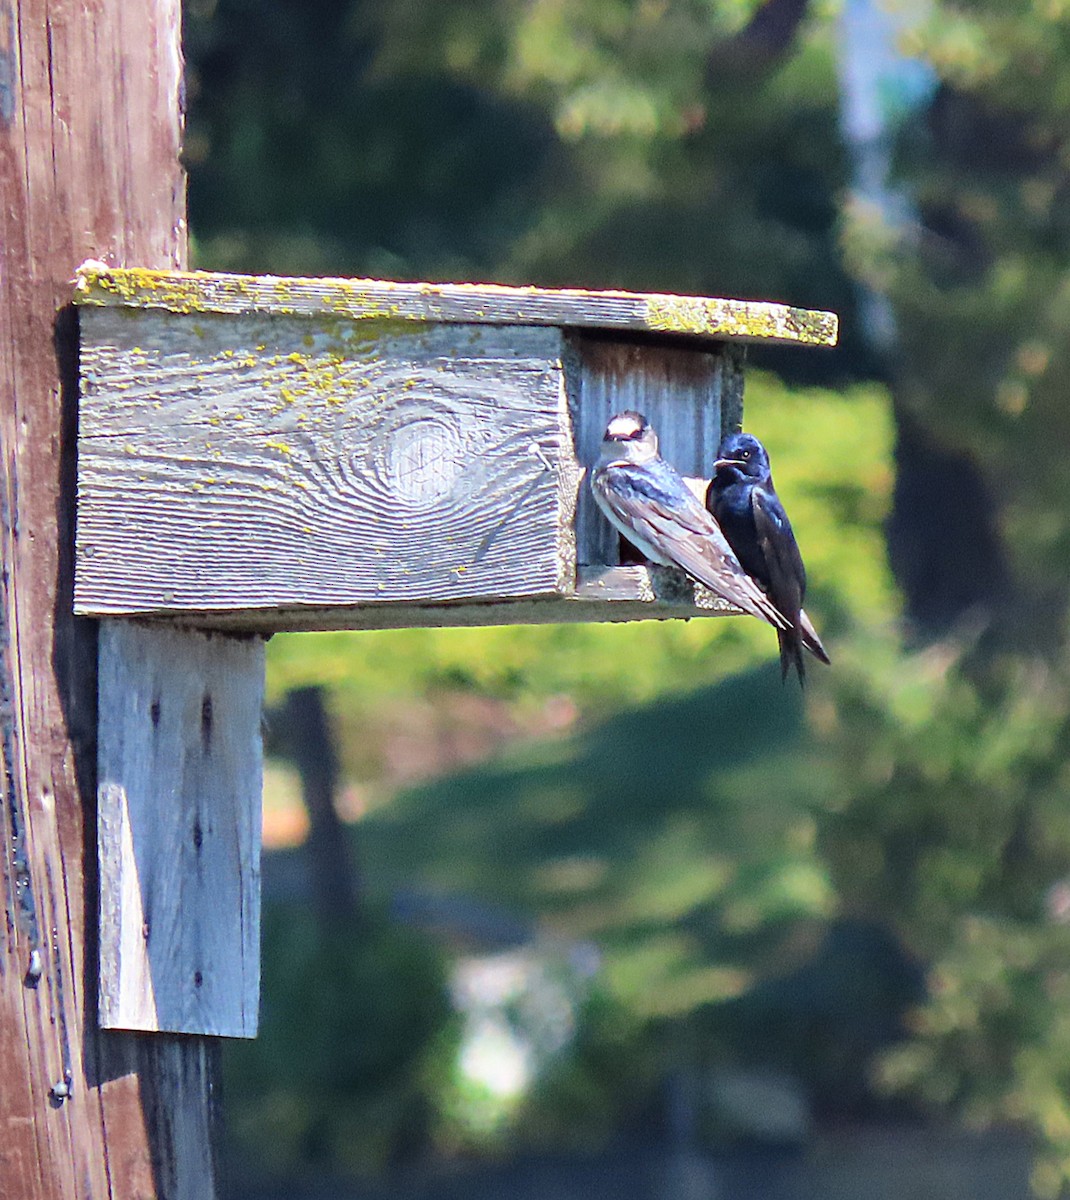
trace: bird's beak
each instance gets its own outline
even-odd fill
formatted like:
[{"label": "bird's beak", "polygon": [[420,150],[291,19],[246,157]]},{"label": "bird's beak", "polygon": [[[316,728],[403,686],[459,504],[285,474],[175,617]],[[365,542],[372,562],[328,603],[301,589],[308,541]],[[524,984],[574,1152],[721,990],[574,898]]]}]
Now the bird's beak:
[{"label": "bird's beak", "polygon": [[741,467],[746,465],[742,460],[724,459],[719,459],[714,462],[713,466],[714,474],[723,467],[736,466],[740,466]]}]

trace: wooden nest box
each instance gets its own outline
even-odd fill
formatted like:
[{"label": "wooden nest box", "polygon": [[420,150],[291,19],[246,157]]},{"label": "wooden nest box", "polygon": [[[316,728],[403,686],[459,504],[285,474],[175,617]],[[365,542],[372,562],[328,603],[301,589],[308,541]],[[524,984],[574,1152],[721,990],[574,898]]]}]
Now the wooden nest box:
[{"label": "wooden nest box", "polygon": [[663,453],[685,476],[706,476],[721,435],[742,423],[742,343],[833,345],[836,316],[771,304],[614,292],[262,277],[117,269],[87,262],[75,281],[82,343],[75,609],[81,615],[168,618],[183,625],[240,631],[513,623],[698,615],[731,610],[675,571],[621,563],[621,545],[581,483],[612,413],[632,407],[645,413],[660,435]]}]

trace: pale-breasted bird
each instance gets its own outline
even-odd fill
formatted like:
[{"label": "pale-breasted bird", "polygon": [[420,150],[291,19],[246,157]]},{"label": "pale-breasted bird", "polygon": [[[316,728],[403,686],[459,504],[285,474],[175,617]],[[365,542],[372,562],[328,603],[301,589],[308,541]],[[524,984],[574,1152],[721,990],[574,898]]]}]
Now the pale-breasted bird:
[{"label": "pale-breasted bird", "polygon": [[679,568],[722,598],[744,611],[765,620],[782,632],[789,624],[766,593],[747,575],[715,520],[689,488],[677,471],[659,455],[657,436],[642,414],[627,410],[613,417],[607,426],[598,462],[589,481],[595,500],[613,526],[653,563]]},{"label": "pale-breasted bird", "polygon": [[789,520],[774,488],[768,454],[761,442],[748,433],[732,433],[722,440],[706,497],[706,508],[714,516],[743,568],[761,587],[790,624],[778,630],[782,675],[785,680],[793,664],[802,685],[805,675],[803,647],[826,665],[830,660],[803,607],[806,587],[805,567]]}]

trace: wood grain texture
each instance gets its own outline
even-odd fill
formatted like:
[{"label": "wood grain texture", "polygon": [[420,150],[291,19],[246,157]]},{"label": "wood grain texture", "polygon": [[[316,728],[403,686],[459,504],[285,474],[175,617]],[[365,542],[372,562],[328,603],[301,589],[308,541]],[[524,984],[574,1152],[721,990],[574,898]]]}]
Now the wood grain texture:
[{"label": "wood grain texture", "polygon": [[[629,409],[643,413],[657,433],[661,455],[686,477],[708,479],[726,418],[721,406],[726,376],[734,382],[735,362],[723,349],[697,350],[674,346],[651,346],[591,335],[574,338],[579,380],[572,409],[577,457],[588,466],[597,461],[606,425],[613,414]],[[587,485],[580,490],[576,520],[577,558],[580,567],[617,566],[621,563],[621,537],[600,512]],[[616,586],[606,590],[614,598],[640,599],[644,596],[622,596]]]},{"label": "wood grain texture", "polygon": [[101,868],[100,1021],[107,1028],[213,1034],[235,1037],[255,1037],[259,1002],[259,955],[261,780],[260,723],[263,699],[263,641],[148,628],[124,621],[107,621],[100,630],[100,694],[109,700],[100,709],[98,765],[98,843]]},{"label": "wood grain texture", "polygon": [[178,313],[278,314],[428,322],[450,322],[620,329],[711,339],[825,346],[835,345],[839,326],[835,314],[764,302],[658,294],[466,284],[402,283],[361,279],[324,279],[115,269],[98,262],[87,262],[79,269],[75,282],[75,301],[82,306],[156,307]]},{"label": "wood grain texture", "polygon": [[686,474],[705,478],[725,426],[740,421],[743,383],[738,348],[681,344],[550,328],[380,322],[269,315],[207,316],[105,306],[84,310],[75,611],[88,615],[179,617],[205,628],[260,631],[622,619],[628,616],[696,616],[732,611],[683,578],[653,585],[646,569],[606,575],[621,564],[621,542],[595,505],[585,482],[610,416],[624,408],[639,408],[658,429],[664,455]]},{"label": "wood grain texture", "polygon": [[[238,633],[259,632],[266,635],[281,628],[291,631],[356,630],[415,628],[434,628],[640,620],[738,615],[738,610],[710,596],[705,589],[693,585],[678,571],[641,565],[608,568],[600,566],[578,568],[576,588],[567,596],[524,598],[507,601],[384,604],[364,605],[352,608],[284,610],[239,610],[199,614],[198,620],[202,629]],[[155,618],[151,623],[167,627],[169,621]]]},{"label": "wood grain texture", "polygon": [[93,614],[350,607],[368,603],[556,594],[574,577],[574,563],[560,561],[556,540],[562,502],[557,465],[568,440],[559,332],[549,329],[437,326],[377,330],[348,320],[317,324],[307,319],[266,317],[198,321],[152,312],[100,309],[84,312],[76,610]]},{"label": "wood grain texture", "polygon": [[613,567],[585,566],[578,570],[577,599],[586,605],[599,604],[612,609],[626,602],[642,602],[656,609],[646,615],[686,617],[699,616],[738,615],[741,611],[702,585],[693,582],[680,570],[654,565],[638,565],[631,564]]},{"label": "wood grain texture", "polygon": [[[746,355],[746,347],[738,345],[725,345],[722,354],[721,385],[721,425],[720,436],[741,431],[743,424],[744,370]],[[709,469],[708,463],[705,469],[707,473]]]},{"label": "wood grain texture", "polygon": [[173,1200],[209,1200],[215,1193],[212,1092],[217,1074],[214,1042],[196,1038],[147,1038],[98,1031],[96,1009],[95,626],[72,616],[77,361],[77,320],[68,308],[73,269],[88,256],[165,268],[185,263],[184,178],[179,165],[179,0],[133,4],[120,0],[0,0],[0,529],[0,842],[0,888],[5,913],[0,948],[0,1195],[21,1200],[132,1200],[157,1195]]}]

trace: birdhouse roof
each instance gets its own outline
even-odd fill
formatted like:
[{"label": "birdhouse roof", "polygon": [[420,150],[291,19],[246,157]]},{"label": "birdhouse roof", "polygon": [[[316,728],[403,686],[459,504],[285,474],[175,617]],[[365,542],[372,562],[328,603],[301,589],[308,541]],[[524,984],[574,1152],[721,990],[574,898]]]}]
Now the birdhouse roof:
[{"label": "birdhouse roof", "polygon": [[478,324],[597,328],[722,341],[827,346],[836,345],[839,321],[834,313],[793,307],[778,303],[651,293],[543,288],[464,283],[410,283],[352,278],[313,278],[116,268],[90,260],[76,272],[74,299],[77,304],[165,310],[177,313],[273,314],[407,322],[454,322]]}]

